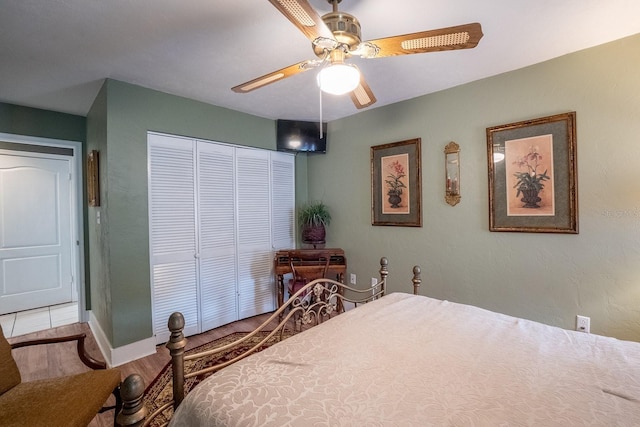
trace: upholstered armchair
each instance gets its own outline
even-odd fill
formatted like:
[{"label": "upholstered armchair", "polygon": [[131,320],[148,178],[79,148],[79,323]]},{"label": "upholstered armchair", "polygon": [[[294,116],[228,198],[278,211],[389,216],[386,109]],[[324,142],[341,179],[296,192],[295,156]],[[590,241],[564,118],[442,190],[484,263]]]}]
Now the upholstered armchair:
[{"label": "upholstered armchair", "polygon": [[[54,338],[34,340],[9,344],[0,327],[0,426],[83,426],[87,426],[97,413],[115,408],[114,421],[122,406],[120,395],[121,372],[117,369],[106,369],[106,363],[95,360],[87,354],[84,346],[85,334]],[[60,342],[76,341],[79,359],[92,370],[74,375],[27,382],[22,382],[20,373],[12,354],[12,349],[26,346],[61,343]],[[102,408],[111,394],[115,394],[116,402],[115,407]]]}]

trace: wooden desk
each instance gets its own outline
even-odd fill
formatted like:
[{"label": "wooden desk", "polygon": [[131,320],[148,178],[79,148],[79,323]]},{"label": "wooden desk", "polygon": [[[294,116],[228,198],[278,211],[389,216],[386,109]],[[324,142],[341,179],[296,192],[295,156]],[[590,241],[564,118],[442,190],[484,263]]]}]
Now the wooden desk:
[{"label": "wooden desk", "polygon": [[330,258],[328,273],[329,275],[334,274],[337,280],[344,284],[344,275],[346,274],[347,262],[344,250],[337,248],[331,248],[329,249],[293,249],[277,251],[274,260],[274,273],[276,277],[276,283],[278,298],[278,308],[282,306],[284,302],[284,275],[292,272],[291,271],[289,260],[289,253],[304,253],[305,257],[313,258],[328,257]]}]

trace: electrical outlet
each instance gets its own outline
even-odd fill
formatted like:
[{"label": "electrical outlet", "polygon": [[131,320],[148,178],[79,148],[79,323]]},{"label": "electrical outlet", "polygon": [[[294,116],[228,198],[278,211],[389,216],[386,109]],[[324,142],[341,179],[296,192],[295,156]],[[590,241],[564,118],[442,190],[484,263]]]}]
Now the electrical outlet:
[{"label": "electrical outlet", "polygon": [[350,284],[355,285],[356,285],[356,274],[352,273],[350,275]]},{"label": "electrical outlet", "polygon": [[378,283],[378,279],[372,277],[371,280],[371,287],[375,287]]},{"label": "electrical outlet", "polygon": [[590,318],[585,316],[577,315],[576,318],[576,330],[581,332],[590,333]]}]

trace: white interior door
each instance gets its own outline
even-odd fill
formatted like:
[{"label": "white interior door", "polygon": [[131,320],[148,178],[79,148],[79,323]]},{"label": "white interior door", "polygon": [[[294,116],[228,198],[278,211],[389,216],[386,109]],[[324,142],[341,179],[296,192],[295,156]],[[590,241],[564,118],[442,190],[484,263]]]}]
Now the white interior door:
[{"label": "white interior door", "polygon": [[73,250],[72,215],[70,202],[72,169],[71,158],[45,157],[16,152],[16,154],[0,154],[0,314],[69,302],[73,301]]}]

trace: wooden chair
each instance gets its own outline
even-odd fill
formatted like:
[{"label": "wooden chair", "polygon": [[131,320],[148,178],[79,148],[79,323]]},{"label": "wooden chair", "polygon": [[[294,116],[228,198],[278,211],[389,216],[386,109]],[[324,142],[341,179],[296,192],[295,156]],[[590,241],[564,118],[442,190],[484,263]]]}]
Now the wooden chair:
[{"label": "wooden chair", "polygon": [[318,256],[314,254],[306,254],[303,252],[290,251],[288,255],[292,276],[288,283],[288,288],[289,296],[293,295],[305,285],[313,280],[321,278],[326,278],[329,266],[330,257],[326,256]]},{"label": "wooden chair", "polygon": [[[106,363],[95,360],[87,354],[84,345],[86,334],[79,334],[70,336],[33,340],[10,344],[6,339],[0,326],[0,426],[79,426],[86,427],[98,413],[115,408],[114,421],[122,406],[120,395],[121,372],[117,369],[106,369]],[[78,355],[81,361],[92,370],[74,375],[27,382],[23,382],[11,349],[34,345],[53,344],[76,340]],[[103,406],[112,393],[116,399],[115,406],[103,408]]]}]

